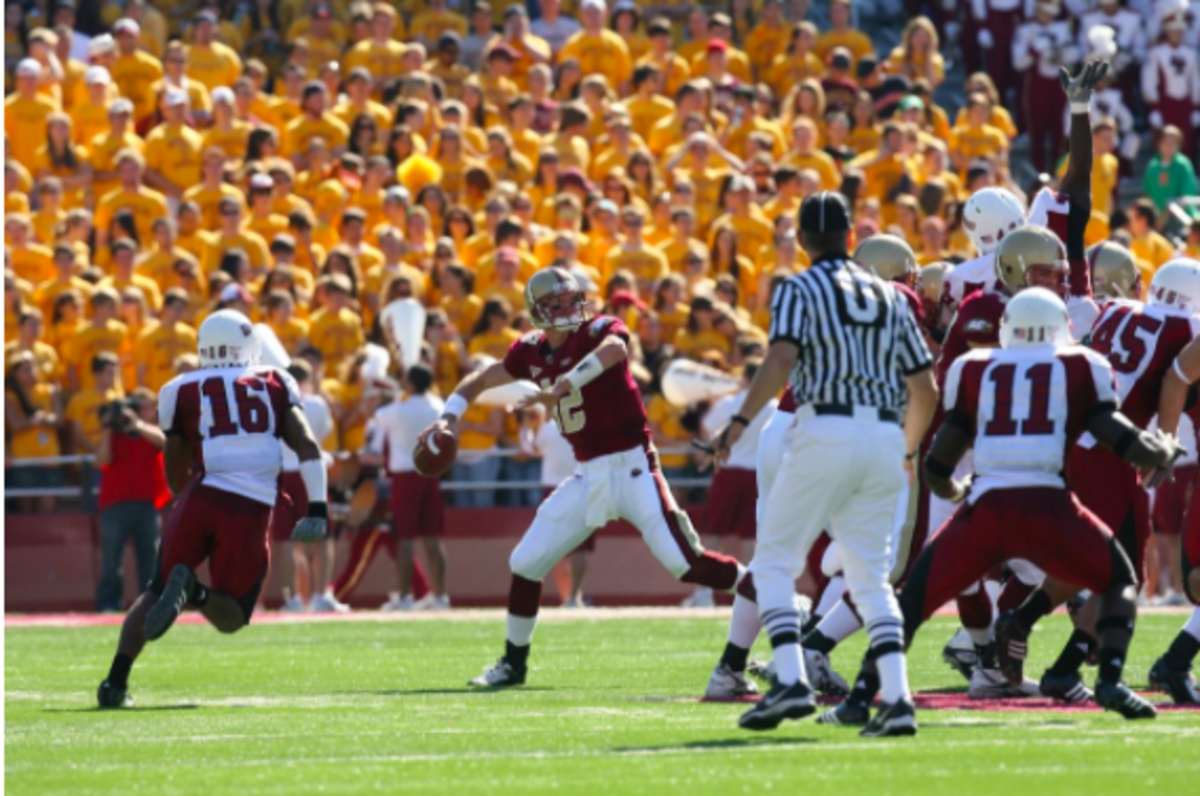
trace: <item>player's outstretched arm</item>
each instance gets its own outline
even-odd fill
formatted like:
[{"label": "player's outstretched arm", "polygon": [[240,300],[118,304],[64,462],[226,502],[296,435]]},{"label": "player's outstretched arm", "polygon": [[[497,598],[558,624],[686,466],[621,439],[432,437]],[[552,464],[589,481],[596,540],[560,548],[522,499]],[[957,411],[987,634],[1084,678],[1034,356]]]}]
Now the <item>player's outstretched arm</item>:
[{"label": "player's outstretched arm", "polygon": [[562,376],[553,386],[528,396],[518,402],[517,408],[524,410],[538,404],[552,410],[565,397],[573,391],[580,389],[603,374],[603,372],[628,358],[628,346],[623,338],[616,336],[608,336],[593,351],[586,356],[573,368]]},{"label": "player's outstretched arm", "polygon": [[937,407],[939,392],[934,377],[932,368],[926,368],[905,377],[908,396],[904,425],[906,441],[906,461],[914,460],[930,425]]},{"label": "player's outstretched arm", "polygon": [[328,486],[325,465],[321,457],[321,450],[301,406],[292,404],[284,416],[281,431],[282,439],[297,455],[300,461],[299,472],[309,497],[308,516],[299,521],[292,533],[292,540],[306,543],[318,541],[327,535],[327,499]]},{"label": "player's outstretched arm", "polygon": [[1200,338],[1196,338],[1181,351],[1164,378],[1161,389],[1158,410],[1158,427],[1166,433],[1173,434],[1177,432],[1180,418],[1186,406],[1189,392],[1192,386],[1200,377]]},{"label": "player's outstretched arm", "polygon": [[419,444],[424,444],[428,436],[437,428],[453,431],[459,419],[480,394],[489,389],[508,384],[516,380],[502,362],[495,362],[483,369],[470,373],[460,382],[446,402],[444,410],[440,419],[420,434],[418,438]]},{"label": "player's outstretched arm", "polygon": [[1083,65],[1073,77],[1066,66],[1060,68],[1060,82],[1070,105],[1071,117],[1069,136],[1070,157],[1067,170],[1062,183],[1062,192],[1068,195],[1071,204],[1086,207],[1086,215],[1090,216],[1091,206],[1091,178],[1093,155],[1090,110],[1090,103],[1095,87],[1107,73],[1108,65],[1101,61],[1091,61]]},{"label": "player's outstretched arm", "polygon": [[1124,460],[1143,470],[1151,470],[1168,467],[1184,452],[1174,435],[1160,432],[1156,435],[1139,429],[1112,404],[1100,404],[1093,408],[1088,424],[1088,429],[1102,445],[1110,449]]},{"label": "player's outstretched arm", "polygon": [[924,462],[925,481],[932,493],[943,499],[955,502],[961,501],[966,495],[968,483],[953,480],[953,473],[958,463],[970,449],[973,443],[973,434],[969,427],[969,423],[959,411],[951,410],[935,436]]}]

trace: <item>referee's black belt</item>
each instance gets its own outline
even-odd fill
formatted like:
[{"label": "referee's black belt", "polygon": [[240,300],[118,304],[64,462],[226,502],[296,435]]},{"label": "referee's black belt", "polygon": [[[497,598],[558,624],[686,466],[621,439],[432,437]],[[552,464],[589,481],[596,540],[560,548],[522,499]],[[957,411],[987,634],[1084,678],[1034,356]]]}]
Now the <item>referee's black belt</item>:
[{"label": "referee's black belt", "polygon": [[[854,417],[856,406],[844,404],[813,404],[812,408],[815,415],[820,416],[837,416]],[[876,412],[880,421],[901,424],[901,414],[893,409],[869,407],[859,407],[857,408]]]}]

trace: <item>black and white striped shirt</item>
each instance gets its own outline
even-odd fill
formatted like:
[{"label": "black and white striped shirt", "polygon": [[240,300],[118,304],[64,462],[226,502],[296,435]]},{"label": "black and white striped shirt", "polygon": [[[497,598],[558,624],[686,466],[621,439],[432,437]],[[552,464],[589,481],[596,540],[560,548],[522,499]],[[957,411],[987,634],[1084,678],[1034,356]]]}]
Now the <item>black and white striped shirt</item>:
[{"label": "black and white striped shirt", "polygon": [[877,278],[848,259],[834,257],[817,259],[809,270],[793,276],[779,286],[772,299],[770,341],[787,341],[799,347],[799,359],[790,379],[798,404],[853,404],[901,411],[907,400],[905,377],[932,366],[932,358],[906,298],[888,283]]}]

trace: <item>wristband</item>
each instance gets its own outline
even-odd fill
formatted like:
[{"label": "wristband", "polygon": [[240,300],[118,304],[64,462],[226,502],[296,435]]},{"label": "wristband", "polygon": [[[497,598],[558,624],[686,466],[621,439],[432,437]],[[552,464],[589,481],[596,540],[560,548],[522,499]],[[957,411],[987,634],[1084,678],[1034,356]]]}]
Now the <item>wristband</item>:
[{"label": "wristband", "polygon": [[468,401],[457,392],[452,394],[445,404],[443,412],[443,416],[450,415],[456,420],[462,417],[462,416],[469,407]]},{"label": "wristband", "polygon": [[327,503],[324,501],[315,502],[311,500],[308,505],[308,509],[307,516],[315,518],[326,519],[328,518]]},{"label": "wristband", "polygon": [[564,379],[578,390],[598,377],[604,372],[604,366],[594,352],[589,354],[570,371],[564,375]]},{"label": "wristband", "polygon": [[736,414],[730,418],[730,423],[732,424],[736,423],[746,427],[748,427],[752,422],[740,414]]},{"label": "wristband", "polygon": [[1187,385],[1191,385],[1194,381],[1185,374],[1179,362],[1178,357],[1174,361],[1172,366],[1177,377]]},{"label": "wristband", "polygon": [[1089,101],[1082,102],[1078,101],[1074,101],[1070,103],[1070,109],[1072,114],[1090,114],[1091,106]]}]

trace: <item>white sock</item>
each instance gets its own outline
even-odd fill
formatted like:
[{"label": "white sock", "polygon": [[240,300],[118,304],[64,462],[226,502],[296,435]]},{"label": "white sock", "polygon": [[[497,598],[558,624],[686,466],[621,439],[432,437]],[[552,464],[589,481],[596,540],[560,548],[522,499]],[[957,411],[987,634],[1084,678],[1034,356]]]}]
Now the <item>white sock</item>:
[{"label": "white sock", "polygon": [[1185,632],[1200,641],[1200,607],[1196,607],[1182,629]]},{"label": "white sock", "polygon": [[862,627],[862,622],[844,600],[840,600],[822,619],[815,629],[836,643],[839,643]]},{"label": "white sock", "polygon": [[735,596],[729,628],[729,643],[744,649],[749,649],[754,643],[761,629],[758,605],[740,594]]},{"label": "white sock", "polygon": [[537,623],[537,617],[521,617],[508,613],[507,618],[506,640],[516,646],[529,646]]},{"label": "white sock", "polygon": [[993,628],[990,624],[987,628],[965,628],[973,643],[978,647],[985,646],[993,641],[994,636],[993,633]]},{"label": "white sock", "polygon": [[817,605],[815,613],[819,616],[825,616],[844,596],[846,589],[844,578],[839,574],[830,579],[830,580]]},{"label": "white sock", "polygon": [[782,685],[792,685],[800,681],[807,682],[807,678],[803,661],[801,648],[799,644],[793,643],[787,643],[774,648],[773,655],[776,671],[776,678]]},{"label": "white sock", "polygon": [[894,652],[875,659],[880,681],[880,695],[883,701],[890,704],[900,699],[910,696],[907,677],[906,658],[903,653]]}]

